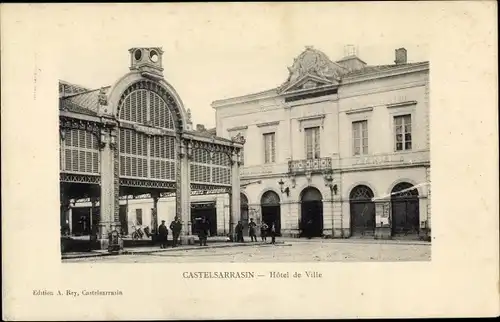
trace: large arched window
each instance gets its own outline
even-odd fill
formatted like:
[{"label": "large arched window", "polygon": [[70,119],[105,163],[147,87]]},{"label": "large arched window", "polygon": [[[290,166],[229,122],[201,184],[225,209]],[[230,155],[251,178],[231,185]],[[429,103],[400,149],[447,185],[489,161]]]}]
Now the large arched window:
[{"label": "large arched window", "polygon": [[364,185],[358,185],[352,190],[350,194],[349,199],[355,201],[353,200],[360,201],[358,200],[367,201],[371,201],[371,200],[374,196],[372,190],[368,187]]},{"label": "large arched window", "polygon": [[411,183],[405,182],[401,182],[394,187],[391,192],[392,192],[392,198],[418,198],[419,194],[418,195],[418,191]]},{"label": "large arched window", "polygon": [[261,200],[261,205],[264,206],[275,206],[280,205],[280,199],[278,195],[273,191],[269,190],[262,195]]},{"label": "large arched window", "polygon": [[144,89],[138,89],[127,95],[123,101],[120,111],[120,119],[143,124],[150,124],[154,126],[169,129],[174,129],[174,121],[171,110],[168,107],[164,100],[155,92]]},{"label": "large arched window", "polygon": [[[120,129],[119,138],[120,166],[120,175],[126,177],[146,178],[168,180],[175,180],[175,164],[176,154],[174,126],[174,118],[171,110],[163,98],[156,92],[148,89],[148,84],[141,82],[132,86],[136,89],[129,92],[121,101],[119,116],[121,120],[126,121]],[[147,134],[135,127],[136,124],[150,126],[166,130]]]}]

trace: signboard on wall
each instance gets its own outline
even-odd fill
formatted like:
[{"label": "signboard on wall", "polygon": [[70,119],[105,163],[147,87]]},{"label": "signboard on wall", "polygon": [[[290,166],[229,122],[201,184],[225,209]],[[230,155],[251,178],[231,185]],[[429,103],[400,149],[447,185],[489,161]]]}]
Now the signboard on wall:
[{"label": "signboard on wall", "polygon": [[391,206],[390,202],[378,202],[375,204],[376,208],[376,227],[379,228],[386,227],[390,227],[390,206]]}]

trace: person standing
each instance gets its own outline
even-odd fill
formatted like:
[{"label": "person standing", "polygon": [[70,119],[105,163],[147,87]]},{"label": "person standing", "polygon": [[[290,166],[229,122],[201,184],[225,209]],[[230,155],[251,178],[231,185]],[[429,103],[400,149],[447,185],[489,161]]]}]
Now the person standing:
[{"label": "person standing", "polygon": [[208,223],[205,217],[204,216],[198,224],[198,235],[200,243],[200,246],[207,246],[208,227]]},{"label": "person standing", "polygon": [[269,226],[264,222],[263,221],[260,228],[261,236],[262,241],[266,242],[267,240],[267,232],[269,228]]},{"label": "person standing", "polygon": [[249,228],[249,234],[253,243],[254,239],[256,243],[257,242],[256,229],[256,224],[253,220],[253,218],[250,219]]},{"label": "person standing", "polygon": [[238,223],[235,228],[236,236],[236,242],[244,242],[243,233],[243,226],[241,221],[238,221]]},{"label": "person standing", "polygon": [[272,241],[271,239],[271,244],[275,244],[276,231],[276,227],[274,221],[271,226],[271,235]]},{"label": "person standing", "polygon": [[182,225],[179,217],[177,217],[171,222],[170,227],[171,231],[172,229],[173,237],[173,247],[175,247],[178,245],[178,241],[182,227]]},{"label": "person standing", "polygon": [[162,222],[158,230],[159,234],[160,248],[166,248],[168,237],[168,230],[165,224],[165,220],[162,220]]}]

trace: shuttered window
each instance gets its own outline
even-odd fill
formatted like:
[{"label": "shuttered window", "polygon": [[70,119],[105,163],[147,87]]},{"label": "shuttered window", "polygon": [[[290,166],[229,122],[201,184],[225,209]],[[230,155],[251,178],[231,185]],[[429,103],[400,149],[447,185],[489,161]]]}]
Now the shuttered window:
[{"label": "shuttered window", "polygon": [[92,173],[97,174],[100,172],[99,165],[99,156],[98,141],[96,136],[90,132],[79,129],[67,129],[65,132],[65,138],[63,141],[61,157],[61,170],[69,172]]},{"label": "shuttered window", "polygon": [[[175,180],[175,137],[171,136],[149,136],[131,129],[124,128],[120,128],[119,133],[120,175],[127,177],[146,178],[166,180]],[[124,120],[141,124],[169,129],[174,129],[174,120],[170,110],[165,102],[159,95],[154,92],[142,89],[131,92],[125,99],[122,104],[120,111],[120,118]]]},{"label": "shuttered window", "polygon": [[309,159],[315,159],[320,158],[320,131],[319,127],[314,127],[310,128],[306,128],[305,131],[305,142],[306,158]]},{"label": "shuttered window", "polygon": [[230,159],[227,154],[216,152],[211,152],[199,149],[193,149],[193,158],[190,165],[190,178],[193,183],[212,183],[229,185],[230,183],[231,168]]}]

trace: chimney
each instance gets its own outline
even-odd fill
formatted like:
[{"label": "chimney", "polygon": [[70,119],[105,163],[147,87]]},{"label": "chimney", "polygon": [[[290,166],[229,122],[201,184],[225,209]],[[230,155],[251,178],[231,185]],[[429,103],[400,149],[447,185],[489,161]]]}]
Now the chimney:
[{"label": "chimney", "polygon": [[395,50],[395,64],[399,65],[400,64],[406,64],[407,62],[407,50],[404,48],[400,48]]},{"label": "chimney", "polygon": [[345,45],[344,50],[344,56],[346,57],[351,56],[355,56],[357,55],[357,51],[356,46],[355,46],[351,44],[347,44],[349,45]]},{"label": "chimney", "polygon": [[196,131],[202,132],[206,131],[205,126],[202,124],[197,124],[196,127]]}]

